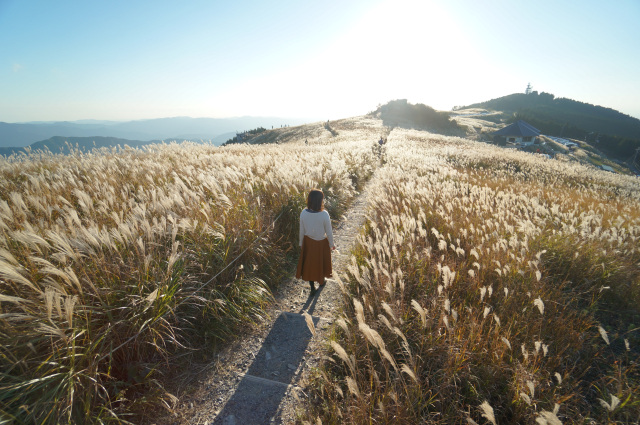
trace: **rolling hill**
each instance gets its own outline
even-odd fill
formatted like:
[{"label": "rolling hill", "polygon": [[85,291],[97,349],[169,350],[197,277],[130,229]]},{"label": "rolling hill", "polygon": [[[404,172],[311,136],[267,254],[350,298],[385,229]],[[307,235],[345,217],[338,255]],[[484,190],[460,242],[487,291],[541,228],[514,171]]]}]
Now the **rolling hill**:
[{"label": "rolling hill", "polygon": [[564,98],[556,98],[553,94],[535,91],[529,94],[516,93],[487,101],[473,104],[458,109],[480,108],[502,112],[509,115],[507,122],[513,122],[520,119],[524,120],[540,130],[544,134],[562,137],[569,137],[586,141],[615,158],[625,160],[634,154],[635,150],[640,147],[640,120],[612,109]]},{"label": "rolling hill", "polygon": [[3,148],[0,147],[0,155],[5,155],[18,154],[21,152],[42,150],[43,151],[49,151],[53,153],[69,153],[72,148],[85,152],[95,148],[123,146],[136,147],[140,147],[149,144],[161,142],[159,141],[144,141],[124,139],[112,137],[103,137],[99,136],[93,137],[69,137],[55,136],[48,139],[33,143],[27,147],[19,147],[15,148],[11,147]]}]

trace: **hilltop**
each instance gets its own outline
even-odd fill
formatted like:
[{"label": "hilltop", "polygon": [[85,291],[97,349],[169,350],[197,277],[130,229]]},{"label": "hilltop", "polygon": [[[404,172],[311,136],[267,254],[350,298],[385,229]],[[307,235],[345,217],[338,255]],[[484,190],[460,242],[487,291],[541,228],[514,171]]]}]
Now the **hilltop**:
[{"label": "hilltop", "polygon": [[522,119],[539,129],[543,134],[561,137],[567,137],[582,140],[601,150],[615,158],[624,161],[633,155],[636,149],[640,147],[640,120],[610,108],[594,105],[565,98],[556,98],[553,94],[534,91],[529,94],[516,93],[490,100],[461,107],[455,108],[457,113],[462,113],[471,109],[483,109],[500,113],[488,115],[483,118],[488,121],[510,123]]},{"label": "hilltop", "polygon": [[[540,138],[542,143],[530,148],[529,151],[554,156],[562,153],[567,161],[575,161],[588,165],[607,166],[619,173],[627,174],[635,168],[630,160],[635,150],[628,151],[629,155],[618,155],[608,142],[618,136],[609,136],[604,133],[590,133],[587,138],[579,136],[585,134],[583,130],[578,130],[579,115],[571,116],[571,109],[581,108],[592,114],[601,115],[600,122],[606,123],[612,130],[617,125],[628,134],[633,134],[636,119],[607,108],[584,104],[566,99],[558,99],[560,106],[553,106],[548,109],[558,109],[554,117],[566,117],[567,121],[559,130],[535,118],[549,112],[543,108],[553,96],[545,93],[539,95],[535,92],[529,95],[515,94],[464,107],[459,107],[452,111],[438,111],[427,105],[410,103],[405,99],[392,100],[370,112],[367,117],[381,120],[384,129],[378,137],[385,138],[395,127],[425,131],[448,136],[454,136],[481,141],[493,141],[492,133],[518,119],[523,119],[540,129],[544,135]],[[270,129],[261,127],[235,134],[235,137],[230,138],[222,145],[245,144],[281,144],[300,138],[304,140],[314,137],[318,124]],[[348,119],[321,122],[322,127],[334,137],[340,134],[340,126]],[[570,138],[575,145],[572,149],[555,140],[552,136]],[[522,105],[538,105],[541,112],[534,116]],[[636,139],[624,139],[624,147],[628,144]],[[599,121],[595,118],[590,118],[594,123]]]}]

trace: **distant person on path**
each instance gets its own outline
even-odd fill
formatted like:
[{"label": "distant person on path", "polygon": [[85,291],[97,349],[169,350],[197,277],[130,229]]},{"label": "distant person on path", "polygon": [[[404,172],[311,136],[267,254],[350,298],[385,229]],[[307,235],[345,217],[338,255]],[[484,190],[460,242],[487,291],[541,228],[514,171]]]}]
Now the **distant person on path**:
[{"label": "distant person on path", "polygon": [[324,193],[320,190],[314,189],[309,192],[307,199],[307,207],[300,213],[300,227],[299,240],[301,251],[296,273],[296,278],[305,280],[309,282],[312,296],[317,292],[313,282],[318,282],[321,287],[326,283],[325,278],[332,277],[331,250],[335,250],[330,217],[328,213],[324,208]]}]

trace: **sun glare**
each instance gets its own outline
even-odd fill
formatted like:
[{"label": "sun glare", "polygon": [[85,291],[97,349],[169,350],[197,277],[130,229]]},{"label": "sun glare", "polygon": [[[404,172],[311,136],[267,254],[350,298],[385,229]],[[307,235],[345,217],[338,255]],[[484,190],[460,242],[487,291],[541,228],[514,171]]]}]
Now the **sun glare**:
[{"label": "sun glare", "polygon": [[[382,2],[374,6],[344,33],[335,35],[326,48],[294,66],[261,75],[234,87],[210,100],[209,109],[224,105],[229,110],[236,110],[248,115],[269,109],[273,115],[290,116],[321,116],[325,113],[327,119],[364,114],[374,109],[376,105],[394,99],[405,98],[414,103],[424,103],[438,109],[450,109],[465,92],[478,89],[478,84],[490,91],[511,82],[510,74],[495,67],[479,54],[473,43],[473,38],[441,6],[431,1],[402,0]],[[244,99],[252,99],[251,105],[245,104]]]}]

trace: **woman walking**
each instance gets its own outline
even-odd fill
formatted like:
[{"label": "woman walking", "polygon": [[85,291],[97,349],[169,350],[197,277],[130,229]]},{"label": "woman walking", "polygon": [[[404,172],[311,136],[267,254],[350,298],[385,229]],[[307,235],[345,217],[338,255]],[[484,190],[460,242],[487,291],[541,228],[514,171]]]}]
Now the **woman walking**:
[{"label": "woman walking", "polygon": [[301,278],[309,282],[311,290],[311,296],[315,295],[316,289],[313,281],[318,282],[320,286],[325,285],[325,278],[332,277],[331,250],[335,250],[331,225],[330,216],[324,208],[324,196],[322,190],[314,189],[307,196],[307,207],[300,213],[300,231],[299,240],[301,251],[296,273],[296,278]]}]

